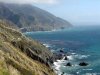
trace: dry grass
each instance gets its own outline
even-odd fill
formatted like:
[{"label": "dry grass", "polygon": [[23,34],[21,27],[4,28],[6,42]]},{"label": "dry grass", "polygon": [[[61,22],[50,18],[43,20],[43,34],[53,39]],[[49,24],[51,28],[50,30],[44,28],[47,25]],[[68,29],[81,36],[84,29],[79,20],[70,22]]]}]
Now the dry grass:
[{"label": "dry grass", "polygon": [[[34,49],[34,53],[38,54],[36,55],[41,55],[43,59],[44,58],[45,59],[46,57],[50,57],[50,56],[49,52],[50,53],[47,48],[46,48],[42,45],[39,43],[35,41],[30,40],[28,39],[19,32],[10,28],[6,27],[5,26],[5,25],[0,24],[0,75],[47,75],[45,74],[50,75],[55,75],[55,74],[50,67],[46,66],[46,64],[42,63],[38,60],[35,60],[28,56],[26,52],[25,54],[25,51],[28,47],[31,51],[32,50]],[[12,42],[13,40],[16,44],[16,46],[12,44]]]}]

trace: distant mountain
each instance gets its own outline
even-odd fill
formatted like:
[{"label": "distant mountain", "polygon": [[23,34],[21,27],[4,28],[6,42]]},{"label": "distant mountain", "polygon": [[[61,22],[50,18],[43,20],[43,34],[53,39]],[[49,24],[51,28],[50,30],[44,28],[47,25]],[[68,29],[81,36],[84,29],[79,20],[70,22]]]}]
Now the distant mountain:
[{"label": "distant mountain", "polygon": [[18,4],[10,4],[0,3],[0,19],[4,19],[9,21],[16,25],[18,27],[23,31],[43,31],[55,29],[60,29],[67,28],[73,25],[70,24],[70,23],[65,20],[62,19],[53,15],[46,11],[31,5],[25,4],[22,5]]}]

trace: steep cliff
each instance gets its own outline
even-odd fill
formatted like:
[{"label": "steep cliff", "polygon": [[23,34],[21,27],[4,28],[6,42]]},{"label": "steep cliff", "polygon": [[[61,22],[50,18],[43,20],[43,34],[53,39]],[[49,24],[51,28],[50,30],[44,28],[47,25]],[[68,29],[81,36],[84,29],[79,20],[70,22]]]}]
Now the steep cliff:
[{"label": "steep cliff", "polygon": [[11,27],[5,23],[5,20],[4,22],[0,20],[0,75],[55,75],[54,71],[53,70],[50,66],[51,59],[52,57],[52,53],[40,43],[36,41],[28,39],[29,38],[26,38],[23,34],[16,30]]}]

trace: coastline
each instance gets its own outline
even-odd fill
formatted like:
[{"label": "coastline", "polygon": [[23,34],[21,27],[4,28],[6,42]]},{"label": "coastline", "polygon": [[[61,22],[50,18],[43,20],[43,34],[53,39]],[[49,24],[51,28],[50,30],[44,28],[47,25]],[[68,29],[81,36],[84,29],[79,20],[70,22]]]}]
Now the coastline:
[{"label": "coastline", "polygon": [[[58,52],[58,50],[60,50],[60,49],[64,49],[66,53],[67,52],[68,54],[67,55],[68,60],[63,60],[64,59],[64,57],[62,59],[58,59],[54,61],[54,63],[53,63],[53,68],[55,70],[56,73],[61,74],[64,72],[65,74],[64,75],[75,75],[76,74],[76,75],[80,75],[80,74],[86,74],[86,73],[93,74],[95,72],[99,73],[97,69],[93,69],[93,68],[96,68],[95,64],[96,65],[96,63],[97,61],[96,62],[93,62],[91,63],[90,61],[94,60],[94,58],[96,58],[96,56],[92,56],[93,52],[92,51],[93,51],[93,49],[96,49],[100,47],[97,47],[98,46],[98,43],[97,43],[97,46],[94,46],[94,45],[90,44],[91,43],[92,37],[87,35],[89,35],[93,32],[94,32],[95,29],[95,27],[94,30],[91,29],[91,30],[88,30],[88,27],[87,30],[85,29],[85,30],[82,30],[82,31],[80,29],[79,30],[77,29],[77,31],[75,31],[76,30],[76,27],[75,30],[72,31],[72,30],[68,30],[68,31],[66,30],[66,31],[62,31],[61,34],[59,34],[59,32],[57,32],[57,36],[55,37],[55,35],[56,33],[52,34],[50,33],[50,34],[48,34],[49,32],[48,33],[45,33],[44,31],[39,31],[40,33],[38,33],[36,32],[36,34],[34,34],[34,32],[28,32],[31,33],[32,37],[36,35],[35,39],[37,39],[38,40],[39,39],[42,43],[46,47],[50,49],[50,47],[52,47],[52,49],[50,51],[52,51],[52,52]],[[87,66],[84,66],[84,67],[79,65],[82,62],[85,62],[86,64],[88,63],[88,65]],[[57,40],[61,40],[61,41],[58,41],[58,42],[54,43],[55,41],[52,42],[52,40],[55,40],[57,38]],[[74,47],[76,48],[75,46],[77,46],[77,47],[82,47],[82,48],[79,49],[77,48],[77,49],[73,49]],[[66,66],[69,61],[72,66]],[[69,49],[69,47],[68,47],[70,45],[66,46],[67,44],[71,44],[71,49]],[[54,38],[53,37],[52,38],[48,38],[47,36],[53,36],[54,35]],[[65,38],[62,40],[63,35],[65,36],[66,33],[66,38]],[[67,42],[67,41],[73,40],[72,42]],[[74,31],[76,32],[74,33],[74,36],[72,36]],[[79,31],[81,31],[82,34],[81,35]],[[70,33],[70,35],[68,37],[67,34],[69,34]],[[45,36],[45,37],[41,37],[43,33],[43,36]],[[92,51],[87,51],[87,50],[92,50]],[[99,31],[98,34],[96,34],[96,35],[99,35]],[[97,38],[94,39],[94,40],[97,40]],[[87,42],[87,41],[90,41],[90,43]],[[95,31],[96,33],[98,30]],[[53,33],[52,31],[49,31]],[[84,36],[87,36],[87,37],[84,37]],[[91,37],[91,40],[90,40],[90,37]],[[84,41],[84,40],[87,40],[87,41]],[[59,44],[59,45],[56,45],[56,44]],[[85,49],[83,49],[83,46]],[[92,71],[95,71],[92,73]],[[34,35],[32,35],[33,33]],[[39,34],[38,36],[37,34]],[[59,35],[61,35],[60,37]],[[82,35],[84,35],[83,37]],[[49,41],[48,39],[50,39]],[[73,39],[75,39],[75,41]],[[41,41],[42,39],[43,41]],[[78,41],[76,41],[77,39]],[[96,42],[95,43],[93,42],[95,44]],[[61,46],[64,45],[64,46]],[[43,32],[41,33],[41,32]],[[77,33],[79,33],[77,34]],[[64,34],[62,35],[62,34]],[[29,35],[29,36],[31,36]],[[74,37],[75,36],[75,38]],[[70,38],[71,37],[71,39]],[[66,39],[68,39],[66,40]],[[94,46],[94,48],[93,47]],[[71,59],[69,60],[69,59]],[[97,65],[99,65],[97,64]],[[71,32],[70,32],[71,31]],[[41,35],[40,34],[41,34]],[[95,34],[94,34],[95,35]],[[39,37],[39,38],[38,37]],[[84,38],[83,38],[84,37]],[[47,38],[47,39],[46,38]],[[82,38],[82,39],[81,39]],[[46,40],[45,40],[46,39]],[[50,41],[51,40],[51,41]],[[79,42],[78,41],[79,41]],[[77,42],[78,42],[78,43]],[[84,44],[85,44],[85,45]],[[90,44],[90,45],[89,44]],[[78,45],[78,46],[77,46]],[[73,47],[74,46],[74,47]],[[56,48],[55,48],[56,47]],[[97,47],[97,48],[96,47]],[[93,49],[92,48],[93,48]],[[92,52],[92,53],[91,52]],[[95,55],[95,54],[94,54]],[[98,61],[99,62],[99,61]],[[59,70],[59,71],[58,71]],[[90,73],[91,72],[91,73]]]},{"label": "coastline", "polygon": [[[57,75],[75,75],[73,74],[67,73],[62,71],[62,70],[60,69],[65,68],[69,69],[69,71],[74,69],[72,68],[81,68],[81,66],[77,63],[79,62],[73,63],[73,62],[77,60],[75,59],[81,59],[79,60],[87,58],[91,55],[83,55],[75,53],[71,53],[67,55],[66,53],[61,53],[65,55],[60,59],[56,59],[53,63],[52,67]],[[51,47],[49,44],[43,44],[44,46],[48,48]],[[69,62],[73,65],[69,66],[65,64],[68,63],[69,63]],[[74,74],[80,75],[78,74],[82,71],[78,71]],[[82,69],[85,70],[93,70],[91,69]],[[67,60],[66,58],[67,56]]]},{"label": "coastline", "polygon": [[34,33],[47,32],[54,32],[67,30],[71,28],[74,28],[72,27],[68,27],[70,28],[60,29],[54,29],[46,31],[32,31],[28,32],[28,31],[22,33],[25,34]]}]

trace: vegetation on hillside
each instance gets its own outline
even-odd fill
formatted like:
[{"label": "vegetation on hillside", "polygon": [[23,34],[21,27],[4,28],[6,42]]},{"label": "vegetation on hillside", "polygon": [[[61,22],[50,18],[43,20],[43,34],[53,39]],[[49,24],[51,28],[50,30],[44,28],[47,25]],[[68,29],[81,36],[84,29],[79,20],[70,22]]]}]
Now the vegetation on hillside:
[{"label": "vegetation on hillside", "polygon": [[16,29],[12,29],[12,27],[9,28],[6,23],[5,23],[1,21],[0,22],[0,75],[55,75],[54,71],[52,70],[50,66],[50,62],[52,57],[52,53],[40,43],[36,41],[32,40],[31,40],[27,38],[21,33],[20,32],[15,30]]}]

